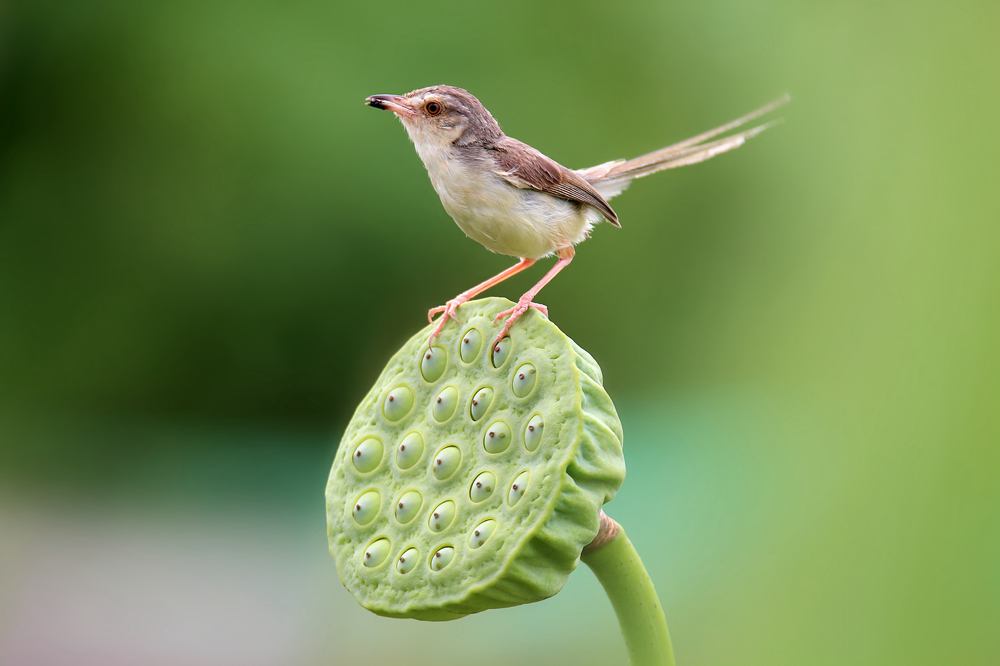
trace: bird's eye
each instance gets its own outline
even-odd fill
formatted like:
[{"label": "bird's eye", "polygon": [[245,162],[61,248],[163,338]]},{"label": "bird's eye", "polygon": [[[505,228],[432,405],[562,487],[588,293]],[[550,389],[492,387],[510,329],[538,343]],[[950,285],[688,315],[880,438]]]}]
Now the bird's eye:
[{"label": "bird's eye", "polygon": [[443,105],[436,101],[430,101],[425,105],[425,109],[429,115],[434,116],[439,115],[443,109]]}]

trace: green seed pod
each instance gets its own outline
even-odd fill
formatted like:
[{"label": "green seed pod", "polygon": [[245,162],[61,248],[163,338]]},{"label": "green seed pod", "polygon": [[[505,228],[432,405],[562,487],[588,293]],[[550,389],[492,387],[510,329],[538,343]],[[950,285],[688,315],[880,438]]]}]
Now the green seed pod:
[{"label": "green seed pod", "polygon": [[624,477],[620,424],[595,361],[547,319],[530,310],[498,345],[492,345],[501,325],[493,317],[512,303],[493,298],[465,303],[459,311],[460,323],[450,322],[428,351],[429,326],[415,335],[392,358],[346,428],[327,485],[328,536],[341,581],[363,606],[380,615],[442,621],[485,610],[537,601],[557,593],[598,531],[600,507],[614,496]]}]

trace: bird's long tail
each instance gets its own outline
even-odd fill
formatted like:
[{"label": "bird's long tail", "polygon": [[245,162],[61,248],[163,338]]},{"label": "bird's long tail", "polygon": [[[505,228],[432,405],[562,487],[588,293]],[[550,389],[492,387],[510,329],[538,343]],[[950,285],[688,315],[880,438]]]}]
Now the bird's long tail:
[{"label": "bird's long tail", "polygon": [[790,97],[786,94],[756,110],[725,124],[663,148],[629,160],[616,160],[576,171],[593,185],[605,199],[609,200],[622,192],[636,179],[661,171],[698,163],[739,147],[780,120],[772,120],[750,128],[726,135],[771,112],[790,101]]}]

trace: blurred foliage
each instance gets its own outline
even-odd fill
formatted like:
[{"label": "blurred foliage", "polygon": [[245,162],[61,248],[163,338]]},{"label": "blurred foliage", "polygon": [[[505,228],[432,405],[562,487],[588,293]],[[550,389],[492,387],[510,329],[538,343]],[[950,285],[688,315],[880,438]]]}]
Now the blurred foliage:
[{"label": "blurred foliage", "polygon": [[[322,521],[322,479],[340,428],[392,350],[424,322],[424,311],[510,263],[464,238],[442,209],[410,144],[394,119],[361,106],[364,95],[448,82],[476,92],[509,132],[571,167],[634,155],[718,124],[787,91],[794,95],[783,124],[730,156],[638,182],[615,203],[625,228],[600,227],[571,267],[542,293],[554,319],[601,362],[611,394],[623,408],[632,471],[618,514],[636,540],[659,546],[646,555],[666,598],[682,663],[991,663],[1000,595],[997,479],[1000,262],[996,178],[1000,9],[996,3],[604,2],[409,3],[22,0],[0,4],[0,453],[5,483],[45,495],[60,481],[93,496],[124,484],[155,487],[161,499],[187,496],[194,473],[203,507],[265,484],[270,471]],[[541,640],[544,610],[508,611],[531,641]],[[542,274],[539,269],[496,290],[513,298]],[[661,482],[667,493],[660,509],[644,504]],[[292,489],[301,462],[313,487]],[[658,430],[657,417],[683,421]]]}]

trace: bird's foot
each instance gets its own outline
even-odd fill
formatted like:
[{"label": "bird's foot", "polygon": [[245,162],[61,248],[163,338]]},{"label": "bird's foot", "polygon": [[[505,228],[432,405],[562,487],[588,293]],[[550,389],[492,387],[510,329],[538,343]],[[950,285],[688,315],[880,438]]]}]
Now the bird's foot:
[{"label": "bird's foot", "polygon": [[514,323],[530,309],[534,309],[540,312],[544,316],[548,319],[548,310],[547,306],[522,299],[515,306],[499,313],[495,316],[495,322],[506,317],[506,320],[503,327],[493,343],[494,348],[504,337],[506,337]]},{"label": "bird's foot", "polygon": [[441,316],[437,324],[428,341],[428,347],[432,346],[433,342],[440,334],[449,319],[457,319],[456,314],[458,307],[465,303],[468,299],[460,295],[455,298],[451,299],[444,305],[435,307],[428,310],[428,321],[433,322],[436,315],[440,314]]}]

